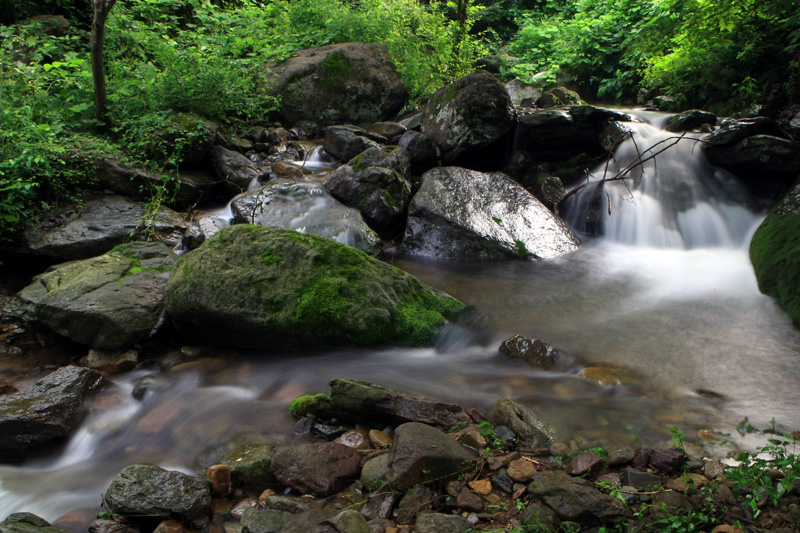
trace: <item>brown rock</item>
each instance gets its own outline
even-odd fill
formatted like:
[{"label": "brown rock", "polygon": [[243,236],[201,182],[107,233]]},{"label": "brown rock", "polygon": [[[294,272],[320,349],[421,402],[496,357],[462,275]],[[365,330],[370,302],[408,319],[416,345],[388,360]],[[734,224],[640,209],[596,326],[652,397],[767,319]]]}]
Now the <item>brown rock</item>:
[{"label": "brown rock", "polygon": [[651,467],[655,469],[660,470],[666,473],[676,473],[684,463],[685,459],[684,455],[676,450],[672,449],[652,449],[648,451],[648,462]]},{"label": "brown rock", "polygon": [[693,489],[698,489],[708,483],[709,479],[700,474],[693,473],[689,473],[681,477],[669,480],[666,487],[679,492],[686,493]]},{"label": "brown rock", "polygon": [[237,503],[230,512],[230,516],[240,521],[246,509],[258,506],[258,499],[253,496],[248,496]]},{"label": "brown rock", "polygon": [[494,456],[488,458],[487,463],[490,469],[494,471],[507,466],[511,462],[515,460],[520,459],[521,455],[517,452],[513,452],[502,456]]},{"label": "brown rock", "polygon": [[601,459],[594,452],[585,452],[573,457],[566,465],[566,469],[567,473],[573,476],[582,476],[586,474],[593,476],[599,473],[602,469],[604,465]]},{"label": "brown rock", "polygon": [[508,468],[508,476],[513,480],[522,483],[530,481],[537,470],[536,465],[530,461],[523,459],[518,459],[509,463]]},{"label": "brown rock", "polygon": [[339,443],[357,450],[369,449],[372,445],[369,434],[366,430],[359,430],[357,429],[346,432],[336,439],[335,442]]},{"label": "brown rock", "polygon": [[723,524],[724,525],[719,525],[715,527],[712,531],[712,533],[744,533],[744,530],[733,525]]},{"label": "brown rock", "polygon": [[482,495],[486,495],[492,492],[492,482],[488,479],[482,479],[469,482],[468,485],[471,489],[477,493]]},{"label": "brown rock", "polygon": [[206,477],[210,485],[212,496],[222,497],[227,496],[230,492],[232,487],[231,480],[231,467],[225,464],[219,464],[208,467]]},{"label": "brown rock", "polygon": [[474,428],[467,429],[458,437],[458,441],[465,445],[477,450],[482,450],[487,447],[488,443],[486,439],[478,430]]},{"label": "brown rock", "polygon": [[386,448],[391,447],[393,440],[391,436],[383,431],[374,429],[369,431],[369,437],[372,443],[375,448]]},{"label": "brown rock", "polygon": [[223,513],[228,513],[233,507],[233,502],[226,498],[213,498],[211,501],[210,508],[213,514],[217,515]]},{"label": "brown rock", "polygon": [[458,495],[456,499],[456,505],[460,510],[470,512],[481,512],[485,511],[485,506],[482,498],[478,495],[473,493],[468,490],[464,489]]},{"label": "brown rock", "polygon": [[358,451],[342,444],[334,443],[314,443],[295,446],[290,446],[277,450],[273,456],[272,467],[275,477],[282,483],[289,486],[303,494],[328,495],[343,489],[349,482],[358,478],[361,470],[361,457]]},{"label": "brown rock", "polygon": [[155,528],[154,533],[182,533],[184,528],[181,522],[174,520],[164,520]]}]

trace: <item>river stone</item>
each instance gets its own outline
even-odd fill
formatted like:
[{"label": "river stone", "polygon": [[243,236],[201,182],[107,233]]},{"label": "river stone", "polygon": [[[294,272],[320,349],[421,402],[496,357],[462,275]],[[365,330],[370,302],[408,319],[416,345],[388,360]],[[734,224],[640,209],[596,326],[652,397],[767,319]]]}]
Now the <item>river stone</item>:
[{"label": "river stone", "polygon": [[277,65],[267,67],[267,85],[271,94],[281,96],[281,106],[278,112],[281,120],[290,125],[306,127],[322,127],[334,124],[349,123],[377,122],[391,118],[406,104],[406,88],[402,78],[396,70],[386,45],[378,43],[345,43],[298,51],[297,55]]},{"label": "river stone", "polygon": [[387,141],[396,144],[396,140],[406,132],[407,128],[401,124],[396,122],[377,122],[369,125],[366,129],[369,131],[387,139]]},{"label": "river stone", "polygon": [[586,105],[573,106],[531,111],[520,115],[518,119],[518,128],[526,143],[527,149],[538,161],[565,161],[581,153],[585,153],[591,156],[598,156],[606,153],[602,143],[604,127],[611,121],[631,121],[629,116],[615,111]]},{"label": "river stone", "polygon": [[326,128],[323,143],[323,147],[326,153],[342,161],[349,161],[364,151],[370,148],[377,148],[380,144],[384,144],[388,142],[386,138],[377,134],[352,125],[337,125]]},{"label": "river stone", "polygon": [[47,521],[33,514],[25,512],[21,512],[11,514],[4,520],[0,524],[0,533],[69,533],[69,530],[54,527]]},{"label": "river stone", "polygon": [[177,175],[161,174],[141,168],[128,166],[113,158],[101,160],[95,173],[95,185],[99,190],[107,189],[117,194],[134,198],[148,202],[155,187],[165,186],[169,205],[180,208],[185,208],[195,205],[208,197],[215,182],[214,177],[204,172],[196,171],[179,171]]},{"label": "river stone", "polygon": [[787,314],[796,325],[800,325],[800,180],[792,188],[770,211],[753,236],[750,245],[750,257],[761,292],[775,298],[778,304]]},{"label": "river stone", "polygon": [[211,499],[210,491],[207,482],[203,479],[187,475],[177,471],[169,471],[154,465],[136,464],[123,468],[112,481],[104,499],[109,512],[127,515],[148,515],[152,517],[174,518],[178,520],[192,520],[208,513]]},{"label": "river stone", "polygon": [[387,519],[391,517],[394,506],[399,496],[392,492],[389,491],[385,492],[379,492],[370,496],[369,500],[360,507],[359,511],[364,518],[368,521],[378,519]]},{"label": "river stone", "polygon": [[531,340],[519,335],[517,335],[502,342],[499,348],[499,353],[512,359],[522,361],[532,366],[538,367],[547,370],[551,370],[557,367],[559,362],[560,356],[558,351],[545,342],[538,339]]},{"label": "river stone", "polygon": [[390,461],[386,478],[394,491],[403,491],[415,485],[435,480],[442,477],[463,472],[470,468],[475,458],[468,450],[448,435],[430,426],[415,422],[410,422],[399,426],[396,430],[393,448],[390,453]]},{"label": "river stone", "polygon": [[365,222],[357,210],[343,205],[334,199],[319,182],[309,180],[277,179],[263,187],[243,194],[235,198],[231,204],[235,223],[241,223],[285,228],[309,234],[328,238],[354,247],[371,255],[375,255],[383,248],[381,239]]},{"label": "river stone", "polygon": [[326,526],[320,525],[326,520],[332,516],[334,512],[330,510],[311,510],[295,515],[289,516],[279,533],[344,533],[338,532],[330,526]]},{"label": "river stone", "polygon": [[218,461],[230,467],[230,475],[233,488],[255,493],[259,493],[268,488],[277,488],[278,481],[273,472],[272,463],[275,452],[282,446],[271,442],[257,444],[249,442],[245,439],[234,439],[232,449],[226,453]]},{"label": "river stone", "polygon": [[241,519],[242,529],[242,533],[277,533],[281,530],[290,514],[285,512],[271,509],[260,509],[253,507],[245,509]]},{"label": "river stone", "polygon": [[462,516],[431,512],[418,513],[415,525],[415,533],[463,533],[471,528],[470,522]]},{"label": "river stone", "polygon": [[257,348],[281,348],[301,346],[340,346],[421,345],[428,343],[447,317],[462,311],[465,304],[425,286],[409,275],[352,248],[323,238],[283,229],[239,225],[221,231],[198,249],[184,255],[169,280],[166,291],[167,308],[177,330],[194,342]]},{"label": "river stone", "polygon": [[0,462],[16,462],[22,460],[28,452],[69,436],[85,415],[84,402],[100,390],[107,382],[97,371],[75,366],[66,366],[55,371],[35,383],[28,389],[14,393],[0,396]]},{"label": "river stone", "polygon": [[457,167],[439,167],[426,172],[422,177],[422,185],[410,204],[404,247],[411,254],[464,260],[517,258],[531,260],[552,258],[576,250],[580,242],[566,224],[520,185],[502,173],[483,173]]},{"label": "river stone", "polygon": [[114,373],[126,372],[133,369],[139,361],[139,355],[138,351],[134,350],[115,351],[111,352],[91,349],[86,357],[81,359],[81,364],[89,368],[103,372]]},{"label": "river stone", "polygon": [[[57,210],[50,216],[23,231],[15,252],[23,255],[41,257],[53,262],[59,262],[90,258],[106,253],[113,248],[130,240],[145,240],[142,221],[145,215],[146,204],[122,196],[103,195],[90,197],[82,208],[72,206]],[[156,239],[171,248],[179,244],[189,223],[168,207],[161,207],[152,230]]]},{"label": "river stone", "polygon": [[325,182],[326,189],[336,198],[348,206],[358,209],[365,222],[383,239],[390,239],[402,234],[405,227],[407,209],[411,198],[411,184],[406,178],[410,164],[409,154],[405,149],[398,147],[391,149],[370,148],[355,157],[347,164],[336,169]]},{"label": "river stone", "polygon": [[670,132],[679,133],[689,131],[700,127],[705,124],[713,126],[717,123],[717,116],[709,112],[696,109],[685,111],[668,119],[665,129]]},{"label": "river stone", "polygon": [[421,132],[430,137],[440,150],[445,164],[485,167],[499,166],[504,154],[508,138],[514,123],[515,113],[508,94],[505,89],[492,74],[485,71],[477,71],[436,90],[423,111]]},{"label": "river stone", "polygon": [[148,339],[159,328],[164,310],[163,293],[169,274],[178,257],[163,243],[136,243],[124,244],[101,256],[58,266],[35,279],[33,283],[21,291],[3,311],[4,317],[43,324],[60,335],[98,350],[114,351],[121,350]]},{"label": "river stone", "polygon": [[410,160],[410,171],[416,175],[420,175],[431,168],[437,165],[438,158],[436,149],[431,138],[417,131],[410,130],[403,134],[397,143],[400,147],[406,149],[409,154]]},{"label": "river stone", "polygon": [[360,478],[360,482],[369,490],[374,490],[385,481],[391,457],[387,452],[367,460],[363,465]]},{"label": "river stone", "polygon": [[566,465],[565,469],[568,474],[572,476],[587,476],[592,477],[598,474],[603,469],[604,465],[602,459],[593,452],[588,451],[572,457]]},{"label": "river stone", "polygon": [[323,526],[331,526],[336,533],[370,533],[369,525],[364,517],[358,512],[352,509],[347,509],[321,522]]},{"label": "river stone", "polygon": [[338,443],[313,443],[296,446],[287,446],[276,451],[273,456],[272,468],[277,480],[303,494],[311,494],[317,496],[326,496],[341,490],[359,476],[361,468],[361,455],[354,449]]},{"label": "river stone", "polygon": [[489,416],[489,420],[496,426],[508,426],[521,442],[533,447],[543,447],[551,445],[554,435],[554,430],[548,426],[530,409],[509,399],[500,399],[496,404],[492,412]]},{"label": "river stone", "polygon": [[133,525],[119,522],[109,519],[97,519],[91,523],[88,529],[89,533],[139,533],[139,528]]},{"label": "river stone", "polygon": [[231,198],[247,190],[254,181],[261,173],[254,163],[242,154],[232,151],[220,146],[215,146],[209,151],[218,177],[221,181],[219,188],[226,198]]},{"label": "river stone", "polygon": [[562,520],[573,521],[583,525],[591,526],[624,520],[627,514],[627,508],[619,499],[602,493],[590,482],[580,479],[572,478],[562,471],[548,471],[537,473],[528,487],[530,492],[540,499],[557,513]]},{"label": "river stone", "polygon": [[610,121],[604,125],[600,133],[600,141],[601,145],[606,152],[612,152],[625,138],[633,135],[634,131],[632,127],[625,123],[617,121]]},{"label": "river stone", "polygon": [[469,422],[470,418],[460,406],[407,395],[376,384],[349,379],[333,379],[330,383],[331,390],[330,394],[333,408],[382,424],[396,425],[408,422],[419,422],[432,425],[439,425],[448,428],[462,422]]},{"label": "river stone", "polygon": [[425,485],[420,484],[410,488],[405,493],[398,503],[395,515],[396,523],[404,525],[414,523],[417,515],[422,512],[430,510],[433,504],[437,499],[437,495],[432,489]]}]

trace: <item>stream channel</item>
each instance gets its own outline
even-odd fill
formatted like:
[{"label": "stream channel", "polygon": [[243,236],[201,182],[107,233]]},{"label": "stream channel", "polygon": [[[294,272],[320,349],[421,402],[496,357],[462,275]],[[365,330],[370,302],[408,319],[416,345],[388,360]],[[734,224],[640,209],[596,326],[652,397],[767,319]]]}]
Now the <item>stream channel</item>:
[{"label": "stream channel", "polygon": [[[130,394],[135,382],[158,368],[113,376],[116,387],[97,403],[81,427],[61,449],[30,458],[23,466],[0,466],[0,521],[13,512],[30,511],[51,521],[78,509],[91,521],[113,476],[128,464],[146,462],[195,474],[199,457],[235,434],[257,432],[280,442],[292,442],[294,422],[287,410],[290,400],[306,392],[325,392],[330,378],[345,377],[371,381],[407,392],[489,411],[498,399],[511,398],[530,406],[581,447],[625,445],[670,445],[670,427],[682,430],[690,453],[723,456],[732,446],[704,443],[697,435],[711,432],[740,446],[754,446],[753,437],[739,435],[735,426],[746,417],[757,428],[767,428],[773,418],[782,430],[800,429],[800,333],[772,299],[759,293],[748,255],[749,239],[763,217],[732,176],[706,163],[698,143],[689,136],[640,169],[631,173],[628,180],[607,183],[601,196],[604,237],[586,238],[579,251],[547,262],[435,262],[388,251],[384,259],[431,285],[485,311],[492,326],[486,345],[474,345],[458,334],[442,334],[435,349],[338,350],[313,353],[257,353],[200,346],[202,362],[192,370],[164,375],[167,385],[137,401]],[[500,357],[497,348],[502,341],[516,334],[544,340],[568,355],[570,363],[562,372],[545,371]],[[580,230],[598,196],[590,185],[569,199],[563,210],[573,229]],[[577,376],[581,367],[618,366],[637,375],[631,383],[602,385]],[[635,125],[639,150],[674,135],[657,128],[662,116],[639,114],[646,121]],[[616,151],[620,166],[636,155],[632,141],[628,141]],[[603,165],[592,173],[599,178],[607,167]]]}]

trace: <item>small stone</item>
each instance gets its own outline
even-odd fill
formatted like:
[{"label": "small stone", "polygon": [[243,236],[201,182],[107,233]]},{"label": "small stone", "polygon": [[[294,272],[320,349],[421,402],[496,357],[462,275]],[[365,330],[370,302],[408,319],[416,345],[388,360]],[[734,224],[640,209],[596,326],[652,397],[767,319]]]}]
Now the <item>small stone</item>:
[{"label": "small stone", "polygon": [[265,489],[261,494],[258,499],[260,505],[266,505],[266,503],[269,497],[272,496],[277,495],[275,491],[271,489]]},{"label": "small stone", "polygon": [[481,512],[485,511],[485,507],[482,498],[468,490],[464,489],[458,495],[456,499],[456,504],[459,509],[469,512]]},{"label": "small stone", "polygon": [[622,480],[622,484],[626,486],[631,486],[638,490],[649,491],[656,487],[659,487],[663,485],[663,480],[658,476],[630,468],[626,468],[623,472]]},{"label": "small stone", "polygon": [[733,525],[723,524],[724,525],[719,525],[715,527],[712,531],[712,533],[745,533],[744,530]]},{"label": "small stone", "polygon": [[586,452],[575,456],[567,463],[566,468],[567,473],[573,476],[581,476],[586,475],[593,476],[600,472],[604,466],[601,459],[594,452]]},{"label": "small stone", "polygon": [[369,438],[375,448],[386,448],[391,447],[393,440],[391,436],[385,432],[380,430],[373,429],[369,431]]},{"label": "small stone", "polygon": [[630,463],[634,458],[636,454],[635,454],[634,450],[628,447],[619,447],[608,450],[608,455],[605,462],[610,467],[618,467]]},{"label": "small stone", "polygon": [[253,508],[258,506],[258,499],[252,496],[248,496],[237,503],[230,512],[230,516],[240,521],[246,509]]},{"label": "small stone", "polygon": [[488,444],[486,439],[478,430],[473,428],[465,431],[458,439],[461,444],[465,445],[477,450],[482,450],[486,448]]},{"label": "small stone", "polygon": [[667,484],[667,488],[680,492],[686,493],[693,489],[699,489],[708,483],[709,479],[700,474],[692,473],[687,473],[683,477],[671,479]]},{"label": "small stone", "polygon": [[464,487],[463,483],[459,481],[454,480],[447,482],[445,490],[449,495],[454,497],[458,495]]},{"label": "small stone", "polygon": [[614,486],[620,486],[620,473],[609,473],[598,477],[595,481],[598,483],[605,482],[609,483]]},{"label": "small stone", "polygon": [[487,461],[488,466],[492,470],[497,470],[506,466],[512,461],[519,459],[522,456],[517,452],[512,452],[512,453],[500,456],[489,457]]},{"label": "small stone", "polygon": [[492,490],[492,482],[488,479],[482,479],[480,480],[472,481],[468,483],[468,486],[474,491],[479,494],[484,495],[489,494]]},{"label": "small stone", "polygon": [[516,439],[516,434],[508,427],[504,425],[495,425],[493,430],[494,430],[495,435],[503,440],[508,442],[512,441]]},{"label": "small stone", "polygon": [[486,415],[476,408],[473,407],[466,410],[467,413],[474,422],[479,424],[479,423],[488,421]]},{"label": "small stone", "polygon": [[334,442],[340,443],[357,450],[362,450],[369,449],[372,445],[369,434],[366,430],[352,430],[346,432],[337,438]]},{"label": "small stone", "polygon": [[557,457],[567,457],[569,454],[569,449],[565,443],[558,442],[551,445],[549,451],[550,455]]},{"label": "small stone", "polygon": [[103,372],[116,373],[125,372],[134,368],[138,362],[139,358],[139,354],[136,350],[118,351],[103,351],[90,349],[89,354],[81,361],[89,368]]},{"label": "small stone", "polygon": [[212,496],[223,497],[227,496],[230,492],[232,487],[231,482],[231,469],[229,465],[223,464],[219,464],[208,467],[206,478],[210,485]]},{"label": "small stone", "polygon": [[178,521],[174,520],[164,520],[155,528],[154,533],[182,533],[184,529],[182,523]]},{"label": "small stone", "polygon": [[677,472],[684,463],[685,459],[684,455],[676,450],[670,449],[651,449],[648,454],[648,462],[651,467],[669,474]]},{"label": "small stone", "polygon": [[505,493],[510,494],[514,493],[514,482],[508,475],[506,470],[501,470],[497,473],[496,473],[492,479],[493,484]]},{"label": "small stone", "polygon": [[533,476],[537,471],[536,465],[530,461],[523,459],[518,459],[511,462],[508,467],[508,475],[512,480],[523,483],[531,480]]}]

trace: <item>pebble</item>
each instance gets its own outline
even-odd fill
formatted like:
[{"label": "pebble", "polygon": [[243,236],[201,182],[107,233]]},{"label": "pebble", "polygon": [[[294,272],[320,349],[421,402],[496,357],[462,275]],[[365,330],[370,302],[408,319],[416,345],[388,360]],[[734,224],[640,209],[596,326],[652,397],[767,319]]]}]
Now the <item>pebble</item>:
[{"label": "pebble", "polygon": [[218,464],[209,467],[206,474],[206,478],[210,485],[211,492],[213,496],[223,497],[228,495],[230,492],[232,487],[231,480],[231,468],[226,464]]},{"label": "pebble", "polygon": [[339,436],[335,441],[336,442],[358,450],[363,450],[371,448],[372,444],[369,434],[366,430],[360,429],[355,429],[346,432]]},{"label": "pebble", "polygon": [[536,465],[530,461],[523,459],[518,459],[511,462],[508,467],[508,476],[514,481],[522,483],[530,481],[537,470]]},{"label": "pebble", "polygon": [[248,496],[237,503],[230,512],[230,516],[238,520],[241,520],[245,510],[249,508],[258,506],[258,499],[252,496]]},{"label": "pebble", "polygon": [[482,479],[480,480],[472,481],[468,483],[468,486],[474,491],[479,494],[484,495],[488,494],[492,492],[492,482],[488,479]]},{"label": "pebble", "polygon": [[383,431],[374,429],[369,431],[369,438],[375,448],[387,448],[392,446],[393,440],[391,436],[387,433]]}]

